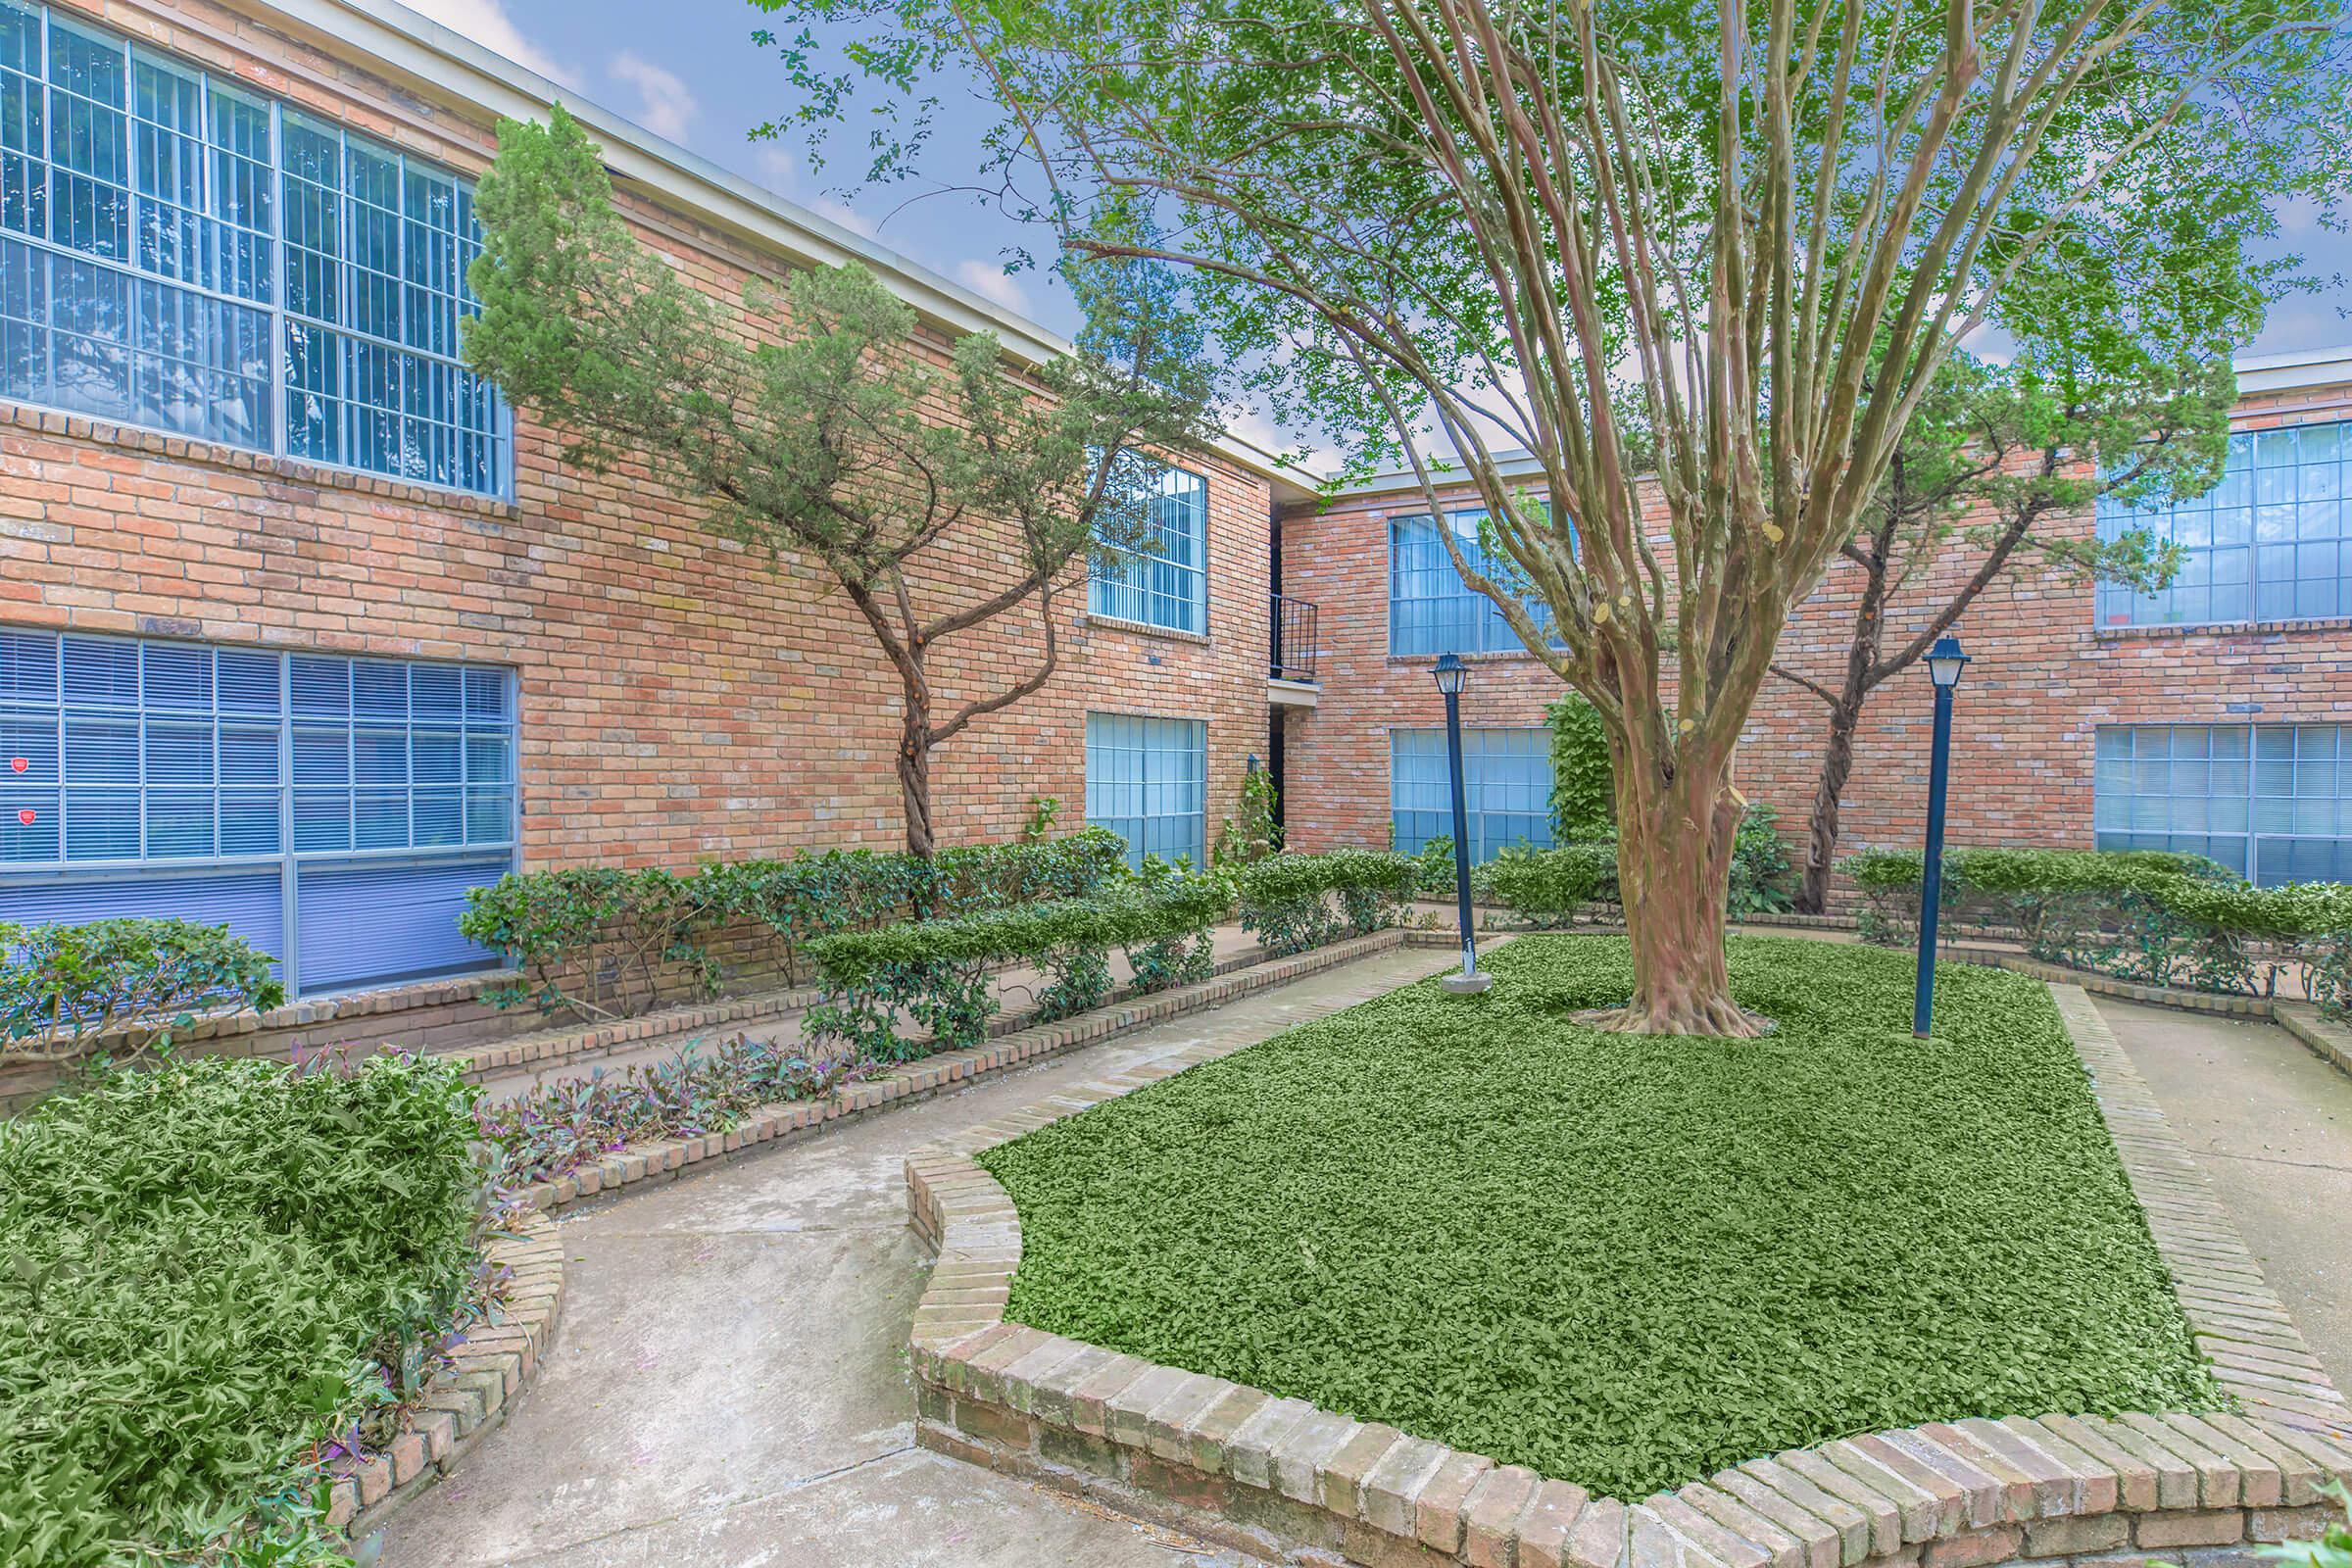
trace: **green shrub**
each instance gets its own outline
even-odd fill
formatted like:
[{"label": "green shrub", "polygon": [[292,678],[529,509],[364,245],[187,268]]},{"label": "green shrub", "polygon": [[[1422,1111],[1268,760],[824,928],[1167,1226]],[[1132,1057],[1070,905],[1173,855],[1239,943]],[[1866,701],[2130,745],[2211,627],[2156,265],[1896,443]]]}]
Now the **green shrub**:
[{"label": "green shrub", "polygon": [[930,860],[901,853],[832,850],[774,859],[709,864],[693,873],[603,867],[509,874],[490,887],[471,890],[458,926],[466,937],[501,954],[522,978],[486,990],[484,1000],[501,1006],[530,1005],[586,1020],[635,1015],[681,992],[713,995],[724,977],[708,942],[718,930],[750,926],[766,930],[786,984],[800,983],[808,945],[820,937],[913,918],[927,918],[1089,895],[1124,869],[1125,841],[1106,828],[1091,827],[1064,837],[942,850]]},{"label": "green shrub", "polygon": [[[2124,976],[2143,983],[2234,994],[2272,994],[2281,968],[2300,968],[2310,995],[2330,1014],[2345,1017],[2352,990],[2352,885],[2321,883],[2257,889],[2205,857],[2154,852],[1962,849],[1946,852],[1939,926],[1947,936],[1970,928],[2022,938],[2028,953],[2046,961]],[[1923,857],[1915,852],[1868,851],[1849,858],[1844,866],[1868,900],[1860,921],[1865,939],[1892,947],[1917,942]]]},{"label": "green shrub", "polygon": [[[1107,949],[1154,953],[1158,968],[1184,959],[1168,957],[1164,943],[1200,945],[1232,908],[1233,889],[1224,877],[1166,877],[1129,882],[1108,893],[819,938],[808,949],[825,997],[804,1016],[804,1029],[810,1040],[845,1042],[867,1059],[892,1060],[981,1044],[996,1004],[988,979],[992,967],[1020,960],[1037,963],[1051,978],[1038,1003],[1042,1016],[1060,1016],[1096,1004],[1108,993]],[[928,1041],[909,1040],[898,1032],[902,1014],[930,1032]]]},{"label": "green shrub", "polygon": [[1125,871],[1126,840],[1106,827],[1091,826],[1060,838],[939,850],[931,863],[933,880],[924,881],[915,862],[918,891],[912,901],[912,913],[927,918],[1090,896]]},{"label": "green shrub", "polygon": [[[1457,873],[1453,839],[1448,835],[1439,835],[1428,840],[1411,858],[1414,867],[1416,897],[1450,899],[1454,896]],[[1490,895],[1486,872],[1492,861],[1470,867],[1473,899],[1483,899]]]},{"label": "green shrub", "polygon": [[1239,876],[1241,925],[1257,935],[1270,954],[1286,956],[1311,950],[1344,935],[1361,936],[1394,923],[1412,897],[1419,873],[1414,858],[1392,853],[1349,849],[1318,854],[1282,853],[1247,866]]},{"label": "green shrub", "polygon": [[1606,736],[1594,708],[1583,695],[1571,692],[1545,710],[1550,731],[1551,787],[1548,808],[1555,835],[1564,842],[1614,838],[1616,832],[1613,770]]},{"label": "green shrub", "polygon": [[1728,911],[1734,920],[1758,913],[1786,911],[1793,904],[1788,885],[1792,868],[1777,827],[1777,814],[1771,807],[1755,803],[1747,808],[1736,832],[1727,902]]},{"label": "green shrub", "polygon": [[1252,765],[1244,776],[1238,817],[1226,817],[1212,856],[1212,865],[1220,867],[1243,867],[1281,851],[1283,831],[1275,819],[1278,796],[1269,771]]},{"label": "green shrub", "polygon": [[283,988],[274,975],[274,960],[221,927],[176,919],[116,918],[80,924],[18,925],[0,922],[0,1058],[77,1056],[94,1040],[110,1037],[120,1042],[124,1054],[169,1048],[175,1032],[189,1027],[198,1011],[218,1007],[270,1008],[283,1001]]},{"label": "green shrub", "polygon": [[1582,907],[1594,903],[1615,901],[1615,856],[1612,845],[1586,843],[1540,851],[1510,850],[1502,853],[1485,868],[1493,896],[1522,919],[1541,927],[1564,926]]},{"label": "green shrub", "polygon": [[1205,930],[1160,938],[1124,948],[1131,969],[1131,991],[1140,996],[1206,981],[1215,973],[1213,933]]},{"label": "green shrub", "polygon": [[420,1382],[427,1359],[476,1287],[481,1175],[471,1152],[473,1090],[457,1063],[378,1055],[345,1075],[256,1060],[169,1060],[149,1070],[102,1069],[85,1091],[54,1098],[0,1129],[0,1541],[42,1540],[41,1564],[110,1564],[179,1552],[193,1562],[209,1542],[235,1545],[202,1561],[312,1563],[342,1560],[315,1518],[318,1445],[375,1436],[393,1398]]},{"label": "green shrub", "polygon": [[665,870],[599,866],[507,874],[489,887],[471,889],[458,927],[466,938],[497,951],[524,976],[520,983],[486,989],[483,999],[502,1006],[533,1004],[550,1013],[565,1010],[585,1020],[629,1016],[651,1008],[674,980],[686,976],[704,993],[716,989],[718,965],[688,932],[707,915],[707,885]]}]

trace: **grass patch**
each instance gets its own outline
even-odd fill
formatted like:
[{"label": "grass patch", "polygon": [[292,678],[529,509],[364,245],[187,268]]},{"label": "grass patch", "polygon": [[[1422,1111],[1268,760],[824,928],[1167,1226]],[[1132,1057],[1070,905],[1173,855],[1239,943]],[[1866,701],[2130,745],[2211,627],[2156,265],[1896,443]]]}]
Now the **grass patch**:
[{"label": "grass patch", "polygon": [[1641,1496],[1763,1453],[1863,1431],[1964,1416],[2218,1408],[2228,1402],[2204,1365],[2048,992],[2025,976],[1953,964],[1939,970],[1937,1040],[1910,1037],[1911,961],[1901,955],[1795,939],[1734,938],[1730,963],[1736,998],[1781,1025],[1762,1042],[1611,1036],[1572,1022],[1576,1010],[1622,1002],[1632,984],[1624,938],[1525,936],[1493,956],[1497,985],[1481,999],[1449,999],[1430,980],[1307,1025],[981,1154],[1019,1206],[1025,1248],[1006,1316],[1043,1329],[1293,1396],[1622,1496]]}]

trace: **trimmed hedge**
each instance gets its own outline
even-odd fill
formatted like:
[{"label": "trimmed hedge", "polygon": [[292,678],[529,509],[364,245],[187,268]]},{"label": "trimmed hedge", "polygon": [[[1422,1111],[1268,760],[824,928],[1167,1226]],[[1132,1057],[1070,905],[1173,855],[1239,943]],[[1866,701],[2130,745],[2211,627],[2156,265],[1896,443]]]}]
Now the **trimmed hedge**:
[{"label": "trimmed hedge", "polygon": [[1090,895],[1124,869],[1125,842],[1109,829],[1092,827],[1062,838],[943,850],[930,860],[903,853],[832,850],[776,859],[709,864],[692,873],[602,867],[508,874],[492,886],[471,890],[458,927],[468,939],[500,953],[522,979],[484,991],[484,1000],[502,1007],[529,1005],[589,1020],[635,1015],[683,991],[713,995],[724,978],[709,940],[729,926],[765,929],[785,984],[800,983],[809,942],[832,933],[870,929],[885,924]]},{"label": "trimmed hedge", "polygon": [[1612,843],[1584,843],[1541,851],[1505,851],[1483,868],[1490,893],[1521,918],[1543,928],[1566,925],[1580,908],[1594,903],[1615,903],[1617,899],[1615,848]]},{"label": "trimmed hedge", "polygon": [[86,1091],[55,1097],[0,1128],[0,1560],[75,1568],[153,1560],[308,1565],[345,1562],[345,1544],[320,1518],[322,1446],[384,1439],[396,1400],[417,1391],[432,1351],[479,1291],[482,1174],[471,1152],[473,1090],[455,1061],[380,1055],[341,1074],[250,1059],[195,1058],[133,1071],[103,1067]]},{"label": "trimmed hedge", "polygon": [[1284,852],[1244,867],[1238,879],[1241,922],[1275,956],[1306,952],[1344,936],[1361,936],[1395,923],[1414,894],[1420,870],[1411,857],[1393,853],[1350,849],[1315,854]]},{"label": "trimmed hedge", "polygon": [[1464,1000],[1426,980],[1042,1128],[977,1155],[1020,1209],[1022,1251],[1006,1320],[1320,1405],[1618,1496],[1640,1497],[1753,1457],[1858,1432],[2027,1410],[2117,1411],[2224,1409],[2048,989],[2025,976],[1954,963],[1941,971],[1936,1040],[1911,1037],[1912,967],[1902,955],[1800,939],[1735,937],[1726,945],[1734,996],[1780,1025],[1763,1041],[1606,1034],[1578,1022],[1579,1012],[1623,1002],[1633,978],[1625,938],[1528,936],[1493,955],[1494,989]]},{"label": "trimmed hedge", "polygon": [[[842,1040],[867,1059],[894,1061],[983,1043],[996,1003],[988,978],[993,967],[1015,962],[1035,963],[1050,976],[1032,1014],[1041,1023],[1100,1005],[1112,990],[1106,953],[1114,946],[1126,951],[1141,989],[1160,989],[1206,976],[1211,928],[1230,912],[1234,891],[1225,876],[1168,877],[1128,883],[1093,898],[1065,900],[821,937],[807,948],[825,998],[805,1014],[803,1027],[810,1040]],[[910,1040],[898,1033],[902,1015],[930,1031],[928,1040]]]},{"label": "trimmed hedge", "polygon": [[[1943,930],[2015,931],[2036,958],[2154,984],[2245,995],[2274,995],[2280,969],[2300,969],[2309,995],[2334,1017],[2352,1015],[2352,885],[2320,882],[2259,889],[2206,857],[2157,852],[1963,849],[1947,852],[1943,864]],[[1864,939],[1890,947],[1916,943],[1924,857],[1916,852],[1866,851],[1847,858],[1843,867],[1869,899],[1862,920]]]},{"label": "trimmed hedge", "polygon": [[0,921],[0,1062],[12,1057],[60,1058],[77,1055],[94,1040],[113,1036],[128,1054],[169,1048],[175,1031],[189,1027],[198,1011],[226,1006],[272,1008],[285,997],[271,958],[221,927],[179,919],[113,918],[78,924],[18,925]]}]

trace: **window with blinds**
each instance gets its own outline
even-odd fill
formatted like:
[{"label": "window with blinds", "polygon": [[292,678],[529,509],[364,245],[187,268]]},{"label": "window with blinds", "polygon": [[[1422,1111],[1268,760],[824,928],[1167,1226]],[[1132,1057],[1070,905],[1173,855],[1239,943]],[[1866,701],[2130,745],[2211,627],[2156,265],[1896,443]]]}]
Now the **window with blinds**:
[{"label": "window with blinds", "polygon": [[[1463,764],[1469,849],[1474,863],[1482,863],[1512,845],[1546,849],[1553,843],[1549,813],[1551,778],[1548,732],[1541,728],[1464,728]],[[1444,728],[1392,730],[1393,831],[1397,851],[1415,855],[1433,839],[1451,837],[1453,830],[1448,752]]]},{"label": "window with blinds", "polygon": [[0,0],[0,397],[244,448],[495,496],[510,490],[511,420],[493,388],[458,361],[458,322],[476,310],[464,271],[480,247],[469,185],[453,174],[244,89],[242,85],[24,0]]},{"label": "window with blinds", "polygon": [[1087,822],[1120,833],[1127,840],[1129,864],[1139,868],[1146,854],[1173,862],[1181,858],[1197,869],[1205,867],[1205,725],[1204,721],[1092,712],[1087,716]]},{"label": "window with blinds", "polygon": [[1207,489],[1201,475],[1154,464],[1144,483],[1151,497],[1150,550],[1127,550],[1098,541],[1097,558],[1090,568],[1089,607],[1090,613],[1193,633],[1205,633]]},{"label": "window with blinds", "polygon": [[[1395,519],[1390,523],[1390,653],[1394,656],[1433,656],[1445,653],[1523,652],[1526,647],[1493,600],[1469,587],[1459,572],[1435,520],[1425,514]],[[1509,561],[1492,558],[1483,550],[1478,533],[1486,512],[1468,511],[1449,514],[1445,522],[1473,567],[1508,585],[1518,574]],[[1549,624],[1548,610],[1538,600],[1528,605],[1540,624]]]},{"label": "window with blinds", "polygon": [[229,925],[278,958],[303,993],[482,967],[489,959],[454,928],[465,887],[492,880],[514,865],[516,820],[513,678],[505,668],[263,652],[184,643],[0,629],[0,919],[36,922],[119,915],[175,915]]},{"label": "window with blinds", "polygon": [[2352,881],[2352,724],[2194,725],[2103,726],[2096,733],[2094,782],[2094,829],[2097,848],[2165,850],[2206,855],[2263,886],[2314,880]]},{"label": "window with blinds", "polygon": [[2352,472],[2352,423],[2333,422],[2234,434],[2220,483],[2208,493],[2168,506],[2131,507],[2102,498],[2097,518],[2100,537],[2109,541],[2137,526],[2182,548],[2182,566],[2167,587],[2146,594],[2110,582],[2097,589],[2097,613],[2101,625],[2200,624],[2352,616],[2352,500],[2347,500],[2347,474]]}]

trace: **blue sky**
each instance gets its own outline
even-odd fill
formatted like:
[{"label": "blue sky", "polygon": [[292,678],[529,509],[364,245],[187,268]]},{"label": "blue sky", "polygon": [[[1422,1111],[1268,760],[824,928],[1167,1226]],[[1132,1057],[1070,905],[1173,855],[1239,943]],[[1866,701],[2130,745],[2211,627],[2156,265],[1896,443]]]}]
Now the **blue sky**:
[{"label": "blue sky", "polygon": [[[854,172],[836,167],[814,176],[790,145],[748,141],[746,132],[783,110],[784,70],[750,40],[764,17],[742,0],[676,0],[656,8],[637,0],[402,0],[413,9],[728,169],[824,215],[1047,325],[1067,331],[1075,325],[1074,312],[1050,279],[1032,273],[1006,277],[1004,252],[1023,242],[1019,228],[967,195],[936,195],[910,201],[906,190],[869,191],[851,208],[825,195]],[[975,133],[984,122],[976,105],[970,118]]]},{"label": "blue sky", "polygon": [[[864,192],[847,204],[827,193],[856,172],[839,166],[813,174],[792,144],[747,140],[749,129],[781,114],[784,70],[750,37],[764,18],[742,0],[674,0],[656,8],[637,0],[404,0],[415,10],[771,190],[801,203],[1046,325],[1067,332],[1075,327],[1074,311],[1052,278],[1033,272],[1005,275],[1007,253],[1037,239],[967,193],[922,193],[905,186]],[[2352,343],[2352,288],[2334,274],[2352,273],[2352,239],[2320,229],[2305,212],[2285,215],[2285,245],[2305,252],[2314,271],[2336,279],[2324,293],[2291,297],[2276,309],[2250,353],[2280,353]],[[1269,444],[1286,444],[1265,421],[1246,414],[1234,420],[1237,432]],[[960,119],[974,137],[990,119],[987,107],[975,104]],[[953,123],[936,145],[953,146]],[[966,173],[943,161],[942,173]]]}]

